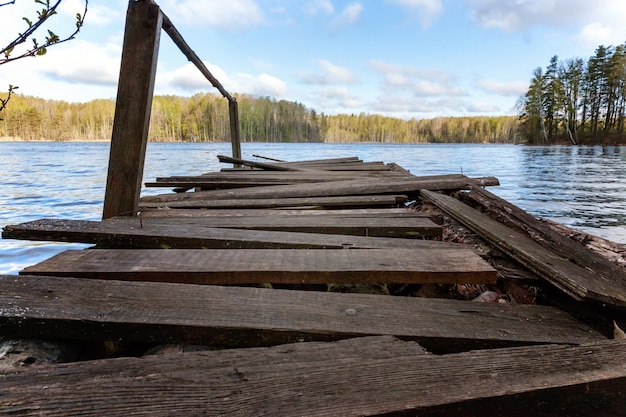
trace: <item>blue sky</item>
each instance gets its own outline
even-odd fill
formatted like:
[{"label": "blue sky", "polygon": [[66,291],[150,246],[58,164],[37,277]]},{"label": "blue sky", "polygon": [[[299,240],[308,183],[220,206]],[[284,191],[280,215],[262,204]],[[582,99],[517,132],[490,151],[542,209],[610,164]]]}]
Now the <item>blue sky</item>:
[{"label": "blue sky", "polygon": [[[156,0],[200,58],[231,93],[246,93],[300,102],[320,113],[381,114],[408,119],[447,116],[500,115],[515,114],[515,102],[526,90],[534,68],[547,65],[551,56],[558,55],[561,60],[579,57],[587,59],[599,44],[616,45],[626,42],[626,0],[249,0]],[[115,97],[127,1],[113,0],[91,0],[84,28],[76,40],[50,49],[46,56],[0,65],[0,90],[6,90],[8,84],[19,85],[19,93],[73,102]],[[216,92],[162,33],[155,93],[189,96],[199,92]],[[3,46],[18,32],[25,29],[21,16],[33,16],[33,0],[16,0],[14,5],[0,7],[0,40]],[[73,16],[84,7],[79,0],[64,0],[53,31],[62,36],[64,26],[73,25]]]}]

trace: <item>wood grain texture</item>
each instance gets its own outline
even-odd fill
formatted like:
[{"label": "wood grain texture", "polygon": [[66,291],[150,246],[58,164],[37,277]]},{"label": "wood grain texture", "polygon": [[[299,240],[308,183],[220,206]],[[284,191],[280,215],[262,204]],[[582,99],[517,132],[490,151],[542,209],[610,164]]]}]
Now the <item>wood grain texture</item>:
[{"label": "wood grain texture", "polygon": [[471,229],[480,234],[491,243],[566,293],[575,298],[599,301],[620,308],[626,308],[626,281],[621,277],[607,277],[599,275],[589,268],[582,268],[568,259],[540,245],[524,235],[496,221],[456,199],[445,195],[424,190],[422,194],[439,208]]},{"label": "wood grain texture", "polygon": [[158,53],[163,16],[158,5],[145,2],[131,2],[127,10],[126,23],[116,102],[115,116],[112,133],[108,171],[103,212],[103,219],[121,215],[134,216],[137,212],[142,179],[155,78]]},{"label": "wood grain texture", "polygon": [[495,269],[469,249],[441,250],[433,248],[421,249],[390,248],[386,249],[339,249],[316,250],[296,249],[138,249],[94,249],[66,251],[23,270],[21,274],[68,276],[107,279],[205,284],[251,284],[270,283],[293,284],[374,283],[495,283],[497,278]]},{"label": "wood grain texture", "polygon": [[165,194],[150,196],[145,196],[140,199],[141,203],[168,202],[173,201],[222,199],[255,198],[289,198],[343,196],[348,195],[397,194],[402,194],[412,198],[418,195],[420,189],[439,190],[455,190],[466,189],[472,185],[498,185],[497,179],[491,177],[481,178],[469,178],[459,175],[454,178],[443,179],[439,178],[388,178],[348,180],[308,184],[299,184],[270,186],[224,190],[214,190],[189,193]]},{"label": "wood grain texture", "polygon": [[582,243],[554,230],[548,222],[544,221],[484,189],[478,188],[473,188],[463,198],[482,206],[501,219],[524,233],[536,242],[583,268],[590,269],[604,280],[618,283],[626,289],[626,268],[617,265],[586,247]]},{"label": "wood grain texture", "polygon": [[325,358],[316,354],[319,344],[298,344],[262,349],[189,353],[139,358],[129,358],[69,364],[18,372],[0,379],[1,409],[8,414],[60,416],[73,415],[94,415],[121,416],[134,415],[169,416],[173,415],[254,416],[262,415],[301,416],[463,415],[468,416],[587,415],[622,415],[626,401],[626,350],[623,342],[610,341],[578,346],[558,346],[524,347],[479,351],[439,356],[407,351],[405,355],[392,357],[366,353],[370,344],[372,352],[384,351],[385,342],[395,352],[403,349],[393,346],[393,340],[358,339],[349,343],[339,341],[324,350]]},{"label": "wood grain texture", "polygon": [[346,339],[353,336],[392,335],[417,341],[430,351],[445,352],[485,347],[497,347],[544,343],[576,344],[605,339],[602,335],[555,308],[530,305],[507,305],[466,301],[357,294],[162,283],[112,281],[72,278],[35,276],[0,276],[0,335],[16,338],[47,338],[85,340],[116,340],[146,342],[203,343],[229,347],[266,346],[297,341]]},{"label": "wood grain texture", "polygon": [[407,202],[409,197],[402,195],[381,195],[377,196],[362,195],[358,196],[317,197],[287,198],[258,198],[236,199],[197,199],[178,201],[171,201],[166,203],[160,202],[142,202],[139,207],[143,210],[154,208],[205,208],[209,209],[224,208],[239,209],[262,208],[299,207],[335,208],[348,207],[369,207],[384,206],[393,207]]},{"label": "wood grain texture", "polygon": [[421,248],[458,249],[463,246],[431,240],[390,238],[277,231],[235,229],[200,226],[197,222],[192,228],[185,225],[189,218],[168,218],[172,222],[164,222],[150,216],[150,220],[122,218],[115,218],[100,222],[96,221],[53,219],[42,219],[18,225],[10,225],[3,227],[2,238],[9,239],[89,243],[108,248],[163,248],[190,249],[194,248],[223,249],[276,249],[281,248],[304,249],[341,249],[348,246],[355,249],[370,248]]}]

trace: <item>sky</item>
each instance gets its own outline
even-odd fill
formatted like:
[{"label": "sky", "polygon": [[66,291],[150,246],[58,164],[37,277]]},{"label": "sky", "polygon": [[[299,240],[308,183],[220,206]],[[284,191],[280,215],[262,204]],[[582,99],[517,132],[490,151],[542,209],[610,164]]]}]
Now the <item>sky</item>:
[{"label": "sky", "polygon": [[[516,114],[516,102],[526,91],[534,68],[547,66],[551,57],[588,59],[599,45],[616,45],[626,43],[626,0],[155,0],[191,47],[229,92],[296,101],[321,114],[378,114],[406,119],[419,119],[450,116],[491,116]],[[45,56],[20,60],[0,66],[0,91],[6,91],[9,84],[19,86],[18,93],[50,99],[80,102],[101,98],[115,99],[128,0],[90,0],[85,25],[75,40],[50,48]],[[199,93],[218,93],[162,32],[154,94],[188,96]],[[34,20],[38,4],[32,0],[15,0],[14,4],[0,7],[0,46],[4,47],[20,32],[26,30],[25,15]],[[62,38],[74,27],[75,15],[84,9],[84,0],[63,0],[51,29]]]}]

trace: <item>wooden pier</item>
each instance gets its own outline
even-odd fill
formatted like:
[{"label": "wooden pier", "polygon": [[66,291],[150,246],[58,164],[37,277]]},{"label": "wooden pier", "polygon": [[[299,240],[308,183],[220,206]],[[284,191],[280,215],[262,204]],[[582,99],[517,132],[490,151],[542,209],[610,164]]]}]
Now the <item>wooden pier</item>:
[{"label": "wooden pier", "polygon": [[[534,217],[486,190],[499,184],[495,177],[469,178],[463,175],[416,176],[396,164],[344,156],[327,160],[281,161],[265,157],[241,159],[236,99],[212,76],[153,0],[134,0],[129,3],[102,221],[46,219],[3,227],[2,238],[91,244],[90,249],[66,251],[21,271],[19,276],[0,276],[0,415],[41,416],[261,416],[626,416],[626,324],[626,247]],[[219,156],[220,161],[234,166],[194,176],[159,177],[145,185],[169,190],[160,195],[140,196],[160,32],[164,31],[229,102],[233,157]]]},{"label": "wooden pier", "polygon": [[[0,336],[6,339],[45,340],[70,344],[81,361],[41,366],[34,355],[2,367],[0,415],[233,415],[429,415],[623,415],[626,405],[626,340],[611,340],[613,321],[624,323],[626,302],[625,269],[483,189],[498,183],[496,179],[458,176],[416,177],[393,164],[372,164],[350,159],[291,163],[238,161],[252,167],[181,178],[159,178],[148,185],[174,188],[179,191],[141,198],[139,216],[90,221],[47,219],[4,227],[3,238],[91,243],[92,249],[67,251],[23,270],[19,276],[0,276]],[[524,298],[519,290],[531,288],[552,297],[552,306]],[[478,302],[470,300],[488,289],[498,293],[500,301]],[[467,241],[455,244],[453,234],[465,230]],[[464,294],[458,289],[469,287],[476,293]]]}]

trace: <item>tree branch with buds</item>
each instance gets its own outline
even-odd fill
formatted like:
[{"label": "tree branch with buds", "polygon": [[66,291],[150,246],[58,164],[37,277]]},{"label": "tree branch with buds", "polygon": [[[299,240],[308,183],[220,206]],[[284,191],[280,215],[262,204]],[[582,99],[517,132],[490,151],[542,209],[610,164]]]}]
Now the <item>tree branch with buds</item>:
[{"label": "tree branch with buds", "polygon": [[[43,6],[37,13],[37,17],[31,20],[27,17],[21,18],[26,22],[28,26],[27,30],[20,34],[6,46],[0,50],[0,65],[22,58],[29,57],[40,56],[46,54],[48,48],[53,45],[57,45],[75,38],[83,26],[88,7],[88,0],[85,0],[85,7],[83,13],[76,13],[75,31],[63,38],[48,29],[43,42],[38,41],[35,37],[31,37],[35,32],[43,30],[44,24],[58,12],[56,10],[63,0],[57,0],[55,3],[51,4],[50,0],[33,0],[37,3]],[[12,54],[17,46],[27,43],[30,38],[31,46],[19,54],[14,56]],[[14,4],[14,1],[9,3],[0,4],[2,6]]]}]

